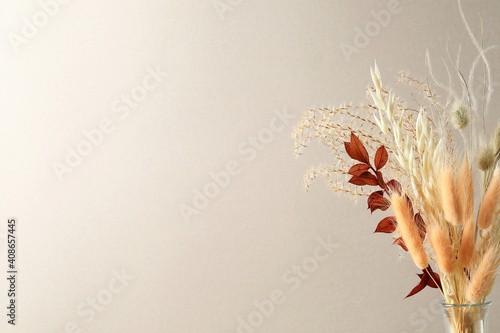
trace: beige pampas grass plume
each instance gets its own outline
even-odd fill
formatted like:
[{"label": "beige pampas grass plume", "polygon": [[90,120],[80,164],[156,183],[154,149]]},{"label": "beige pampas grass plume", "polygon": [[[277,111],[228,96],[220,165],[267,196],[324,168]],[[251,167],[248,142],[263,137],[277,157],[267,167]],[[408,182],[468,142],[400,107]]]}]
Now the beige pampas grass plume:
[{"label": "beige pampas grass plume", "polygon": [[441,224],[433,224],[429,230],[429,236],[434,252],[436,256],[436,260],[440,271],[446,274],[450,275],[454,273],[456,268],[456,258],[449,234],[448,229]]},{"label": "beige pampas grass plume", "polygon": [[470,165],[466,154],[463,161],[459,172],[458,179],[458,195],[460,199],[460,204],[462,207],[462,219],[465,223],[474,218],[474,188],[471,163]]},{"label": "beige pampas grass plume", "polygon": [[473,219],[468,219],[470,220],[466,220],[462,235],[461,243],[459,251],[459,259],[461,264],[464,268],[468,269],[472,268],[474,263],[475,247],[475,224]]},{"label": "beige pampas grass plume", "polygon": [[398,227],[404,242],[408,249],[417,267],[423,270],[428,267],[428,260],[427,255],[423,246],[418,228],[414,220],[414,217],[411,211],[406,198],[394,192],[391,197],[391,201],[398,225]]},{"label": "beige pampas grass plume", "polygon": [[494,283],[496,277],[496,273],[498,266],[498,251],[494,246],[485,253],[473,275],[471,282],[467,288],[466,295],[467,300],[472,303],[479,303],[490,293]]},{"label": "beige pampas grass plume", "polygon": [[496,219],[498,211],[500,200],[500,169],[497,168],[491,181],[487,189],[480,206],[478,218],[478,227],[482,230],[489,228],[491,225],[492,221]]},{"label": "beige pampas grass plume", "polygon": [[455,177],[453,172],[449,168],[445,168],[442,172],[440,177],[441,193],[442,202],[444,214],[446,220],[454,225],[458,225],[462,224],[462,209],[460,206],[460,201],[458,195]]}]

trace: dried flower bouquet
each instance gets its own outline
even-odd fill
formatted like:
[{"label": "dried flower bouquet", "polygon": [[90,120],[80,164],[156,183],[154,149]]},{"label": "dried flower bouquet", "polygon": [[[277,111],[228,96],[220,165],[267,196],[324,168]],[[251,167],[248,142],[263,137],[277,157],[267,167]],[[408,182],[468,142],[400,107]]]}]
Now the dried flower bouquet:
[{"label": "dried flower bouquet", "polygon": [[[317,176],[324,176],[332,191],[349,194],[355,198],[366,196],[371,212],[378,210],[386,211],[392,207],[393,214],[380,221],[375,232],[392,233],[394,242],[410,254],[417,267],[422,270],[420,283],[406,296],[412,296],[427,286],[440,290],[447,304],[475,304],[484,302],[492,289],[500,262],[500,169],[498,165],[500,158],[500,125],[488,135],[486,123],[499,120],[489,118],[488,110],[492,95],[490,65],[485,54],[490,49],[484,49],[470,30],[459,4],[465,26],[478,52],[467,78],[460,69],[459,57],[449,62],[461,86],[461,95],[453,90],[451,73],[446,86],[435,79],[429,57],[426,53],[426,66],[430,79],[425,82],[414,78],[404,72],[398,74],[398,80],[413,89],[405,101],[383,85],[380,72],[376,64],[371,70],[373,85],[366,90],[372,103],[355,106],[351,105],[307,111],[294,131],[295,143],[294,153],[299,155],[311,140],[318,140],[331,149],[336,161],[331,165],[319,167],[306,173],[304,183],[307,191]],[[473,320],[464,313],[454,319],[457,332],[465,331],[466,321]],[[476,71],[482,74],[483,89],[474,89]],[[436,273],[431,267],[431,261],[438,268]],[[475,196],[475,177],[479,190]]]}]

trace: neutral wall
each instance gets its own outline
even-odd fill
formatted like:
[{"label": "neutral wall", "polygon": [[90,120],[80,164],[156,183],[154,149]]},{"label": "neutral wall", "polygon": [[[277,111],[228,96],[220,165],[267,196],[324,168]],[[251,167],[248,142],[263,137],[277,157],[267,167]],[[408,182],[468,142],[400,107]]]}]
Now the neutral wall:
[{"label": "neutral wall", "polygon": [[[298,160],[292,156],[291,131],[305,109],[347,102],[366,102],[365,89],[370,82],[369,67],[376,60],[388,85],[396,85],[395,76],[401,69],[425,78],[424,54],[427,47],[439,74],[447,40],[453,54],[461,43],[465,69],[476,54],[465,33],[455,1],[301,1],[225,0],[215,1],[73,0],[47,7],[53,16],[44,16],[39,1],[0,1],[1,36],[0,95],[0,232],[5,236],[8,217],[16,216],[19,264],[17,326],[6,325],[6,280],[2,278],[2,332],[42,333],[79,332],[174,332],[239,332],[279,332],[443,332],[441,315],[435,312],[436,290],[426,290],[411,299],[402,300],[418,281],[416,266],[386,236],[372,233],[382,214],[370,215],[364,205],[333,194],[319,180],[307,196],[301,184],[303,173],[312,166],[333,161],[328,149],[313,144]],[[485,45],[498,45],[500,1],[464,1],[464,9],[476,34],[483,19]],[[489,53],[497,83],[500,55],[496,48]],[[378,24],[373,13],[392,9],[387,21]],[[372,35],[365,41],[355,39],[359,29],[372,28]],[[492,120],[498,121],[499,94],[494,94]],[[492,312],[499,313],[500,287],[496,287]],[[494,314],[491,319],[492,332],[500,329],[500,318]],[[142,99],[139,103],[121,101],[133,92]],[[6,257],[6,239],[0,238],[1,259]],[[210,188],[214,174],[219,174],[220,188]],[[212,197],[202,201],[197,193],[208,190]],[[32,23],[34,14],[40,27],[30,28],[23,17]],[[86,156],[75,157],[71,151],[80,149]],[[306,274],[295,269],[304,265],[311,271]],[[349,44],[353,54],[342,51]]]}]

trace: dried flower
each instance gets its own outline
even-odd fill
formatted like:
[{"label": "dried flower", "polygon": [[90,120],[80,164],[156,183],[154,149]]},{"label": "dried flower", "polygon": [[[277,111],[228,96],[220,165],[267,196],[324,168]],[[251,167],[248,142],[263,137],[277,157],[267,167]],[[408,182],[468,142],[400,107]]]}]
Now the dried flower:
[{"label": "dried flower", "polygon": [[453,173],[450,168],[445,168],[442,173],[440,178],[441,192],[442,203],[443,205],[444,216],[447,221],[455,225],[459,225],[462,224],[462,210],[458,196],[456,185],[455,177]]},{"label": "dried flower", "polygon": [[500,203],[500,169],[497,168],[494,175],[492,180],[488,187],[481,203],[478,218],[478,227],[482,230],[489,228],[498,215],[498,211]]},{"label": "dried flower", "polygon": [[370,66],[370,71],[372,79],[373,82],[377,91],[379,91],[382,89],[382,85],[380,76],[380,72],[376,63],[375,61],[374,69],[373,70]]},{"label": "dried flower", "polygon": [[496,272],[498,265],[498,252],[496,248],[490,248],[484,255],[481,260],[479,265],[475,271],[472,279],[467,289],[466,296],[468,301],[472,303],[478,303],[491,292],[492,287],[495,280]]},{"label": "dried flower", "polygon": [[458,180],[458,195],[460,199],[460,204],[462,208],[462,217],[465,222],[469,221],[473,219],[474,211],[474,188],[472,172],[471,164],[469,162],[467,155],[466,155],[463,160],[459,173]]},{"label": "dried flower", "polygon": [[493,168],[493,167],[495,163],[495,153],[493,147],[489,145],[484,145],[478,153],[477,158],[478,168],[483,171],[487,171]]},{"label": "dried flower", "polygon": [[469,122],[469,113],[466,107],[461,103],[455,103],[451,111],[451,121],[454,127],[460,130],[464,129],[468,124]]},{"label": "dried flower", "polygon": [[439,269],[446,274],[453,274],[456,268],[456,257],[454,253],[449,233],[447,228],[441,224],[433,224],[429,231],[429,235],[433,249],[435,254]]},{"label": "dried flower", "polygon": [[391,201],[395,214],[399,230],[406,245],[417,267],[425,270],[428,266],[428,260],[427,255],[423,246],[419,231],[408,203],[407,199],[403,196],[397,193],[393,193],[391,197]]},{"label": "dried flower", "polygon": [[[455,89],[438,84],[433,87],[402,72],[398,76],[399,80],[412,87],[408,101],[383,85],[379,70],[376,65],[370,71],[373,85],[366,90],[371,102],[359,106],[345,105],[335,108],[323,108],[307,111],[294,132],[296,154],[312,140],[318,140],[332,150],[336,163],[327,167],[321,166],[309,173],[304,182],[306,190],[318,174],[324,176],[333,191],[346,193],[355,197],[366,196],[371,213],[377,210],[386,211],[392,206],[395,216],[387,216],[378,223],[375,233],[393,234],[394,243],[410,254],[414,262],[422,271],[419,282],[406,297],[414,295],[426,287],[439,288],[448,304],[456,304],[480,301],[490,292],[498,265],[500,250],[500,170],[494,171],[496,162],[500,157],[500,124],[492,135],[489,143],[478,150],[478,142],[484,142],[482,130],[490,96],[474,96],[463,73],[456,69],[465,89],[464,96],[469,96],[467,106],[458,101],[447,113],[448,101],[439,101],[440,92],[450,93]],[[475,159],[482,174],[482,187],[485,191],[476,220],[474,196],[473,166],[470,162]],[[454,129],[462,130],[470,126],[471,136],[460,133],[464,143],[465,155],[460,166],[456,162],[459,149],[455,141]],[[431,259],[435,262],[444,278],[432,270]]]},{"label": "dried flower", "polygon": [[459,255],[460,261],[464,268],[468,269],[472,268],[474,263],[475,247],[475,224],[473,219],[468,219],[470,220],[466,220],[462,235],[460,247],[459,251]]}]

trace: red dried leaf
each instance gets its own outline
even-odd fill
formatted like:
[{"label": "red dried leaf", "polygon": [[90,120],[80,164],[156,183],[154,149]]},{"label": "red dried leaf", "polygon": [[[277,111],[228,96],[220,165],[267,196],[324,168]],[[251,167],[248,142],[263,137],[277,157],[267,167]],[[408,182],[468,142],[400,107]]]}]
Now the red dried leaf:
[{"label": "red dried leaf", "polygon": [[383,176],[381,172],[380,171],[376,171],[376,174],[378,186],[385,190],[387,190],[388,189],[386,184],[385,184]]},{"label": "red dried leaf", "polygon": [[367,203],[368,201],[368,208],[370,208],[371,203],[375,200],[379,198],[383,197],[383,191],[374,191],[376,192],[372,192],[368,198]]},{"label": "red dried leaf", "polygon": [[391,202],[387,199],[383,197],[383,191],[376,191],[371,194],[368,199],[368,208],[371,210],[372,214],[375,210],[380,209],[380,210],[385,211],[391,206]]},{"label": "red dried leaf", "polygon": [[408,195],[403,196],[405,197],[407,204],[412,215],[412,216],[414,215],[414,211],[412,202]]},{"label": "red dried leaf", "polygon": [[344,144],[346,152],[351,158],[355,159],[354,155],[352,151],[351,144],[350,142],[344,142]]},{"label": "red dried leaf", "polygon": [[396,229],[397,223],[395,217],[391,216],[387,217],[380,221],[374,233],[378,232],[385,233],[391,233],[395,231]]},{"label": "red dried leaf", "polygon": [[[442,287],[439,274],[433,271],[430,265],[429,265],[427,269],[432,275],[437,283],[437,287],[436,285],[432,278],[429,279],[429,283],[428,285],[433,288],[437,288],[438,286],[441,290],[442,288]],[[427,273],[424,269],[424,273],[426,273],[427,275]]]},{"label": "red dried leaf", "polygon": [[[428,279],[427,286],[431,287],[432,288],[442,288],[440,278],[438,273],[433,272],[430,266],[428,268],[431,273],[432,273],[433,277]],[[421,274],[416,274],[421,278],[421,280],[424,275],[428,275],[427,271],[423,270],[423,273]],[[437,281],[437,285],[436,283]]]},{"label": "red dried leaf", "polygon": [[378,186],[378,184],[377,177],[371,173],[369,172],[364,172],[358,177],[361,179],[368,185],[374,186]]},{"label": "red dried leaf", "polygon": [[428,285],[429,277],[427,274],[423,274],[421,277],[421,281],[419,283],[405,298],[405,299],[412,296],[416,294],[422,290]]},{"label": "red dried leaf", "polygon": [[393,192],[395,192],[401,195],[402,191],[402,187],[401,185],[398,181],[393,179],[388,182],[387,183],[388,188]]},{"label": "red dried leaf", "polygon": [[396,239],[393,244],[396,244],[402,247],[403,249],[404,250],[408,252],[408,249],[405,244],[402,238],[403,237],[400,237]]},{"label": "red dried leaf", "polygon": [[[438,284],[437,286],[433,279],[429,278],[428,281],[427,285],[432,288],[438,288]],[[433,273],[434,279],[437,281],[435,282],[440,281],[439,279],[439,275],[437,273]],[[436,280],[436,276],[437,274],[437,278]]]},{"label": "red dried leaf", "polygon": [[353,166],[352,166],[348,172],[348,174],[355,176],[359,176],[370,169],[370,166],[365,164],[357,164]]},{"label": "red dried leaf", "polygon": [[[439,274],[435,272],[432,272],[433,277],[434,275],[434,280],[436,281],[438,285],[436,287],[436,285],[432,279],[429,279],[429,283],[428,285],[433,288],[438,288],[442,289],[442,287]],[[432,286],[431,284],[432,282]]]},{"label": "red dried leaf", "polygon": [[382,197],[384,192],[380,190],[378,191],[372,192],[368,198],[368,205],[370,205],[370,202],[377,198]]},{"label": "red dried leaf", "polygon": [[[372,206],[375,201],[381,199],[379,198],[383,198],[383,191],[376,191],[372,193],[371,193],[367,200],[368,205],[368,209],[371,209]],[[370,211],[373,212],[374,210]]]},{"label": "red dried leaf", "polygon": [[363,145],[359,139],[355,134],[351,132],[351,139],[349,147],[349,152],[346,146],[346,151],[350,157],[361,162],[366,164],[370,164],[369,160],[369,156],[366,149]]},{"label": "red dried leaf", "polygon": [[381,146],[377,151],[376,153],[374,162],[376,170],[378,170],[382,168],[387,163],[388,159],[388,155],[387,151],[384,146]]},{"label": "red dried leaf", "polygon": [[424,241],[426,234],[426,230],[425,223],[420,213],[416,213],[414,217],[415,222],[418,228],[421,240]]},{"label": "red dried leaf", "polygon": [[364,180],[357,176],[353,176],[348,182],[355,185],[360,186],[367,185],[367,184]]}]

